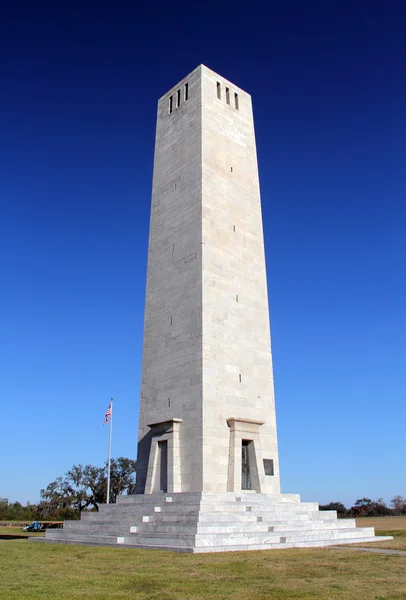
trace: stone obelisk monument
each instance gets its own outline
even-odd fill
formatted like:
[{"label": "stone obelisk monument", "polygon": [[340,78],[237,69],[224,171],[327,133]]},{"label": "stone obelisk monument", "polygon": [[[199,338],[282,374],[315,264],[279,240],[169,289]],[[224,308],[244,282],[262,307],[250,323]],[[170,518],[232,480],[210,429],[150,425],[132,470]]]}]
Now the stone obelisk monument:
[{"label": "stone obelisk monument", "polygon": [[354,519],[338,519],[335,511],[319,512],[317,503],[303,503],[296,494],[280,494],[280,486],[266,277],[259,184],[251,96],[202,64],[163,96],[158,103],[158,109],[149,246],[137,467],[137,494],[118,498],[117,504],[100,505],[98,513],[82,513],[81,521],[66,522],[63,530],[48,530],[46,541],[163,548],[191,552],[319,546],[377,540],[373,528],[356,529]]},{"label": "stone obelisk monument", "polygon": [[260,492],[279,493],[280,489],[267,290],[259,183],[251,96],[204,66],[200,66],[159,100],[155,150],[144,335],[141,405],[137,467],[137,493],[161,492],[223,492],[250,489]]}]

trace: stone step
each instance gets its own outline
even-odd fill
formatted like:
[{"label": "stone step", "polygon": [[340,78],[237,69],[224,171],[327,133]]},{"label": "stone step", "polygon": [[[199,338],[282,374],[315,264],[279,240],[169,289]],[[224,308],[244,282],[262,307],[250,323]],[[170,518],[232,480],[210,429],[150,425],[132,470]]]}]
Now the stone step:
[{"label": "stone step", "polygon": [[[280,532],[254,532],[243,535],[239,532],[230,534],[225,537],[220,533],[198,534],[196,538],[196,543],[200,540],[210,539],[216,541],[218,538],[222,540],[221,545],[231,543],[230,540],[240,539],[242,544],[248,538],[255,544],[255,540],[259,541],[268,539],[273,540],[278,537],[286,539],[286,542],[294,542],[310,540],[326,540],[337,539],[339,540],[353,538],[362,539],[366,537],[370,537],[374,535],[374,528],[366,528],[356,529],[326,530],[326,529],[306,531],[284,531],[283,534]],[[160,532],[159,536],[164,536]]]},{"label": "stone step", "polygon": [[[100,514],[106,514],[119,511],[132,511],[136,512],[148,509],[153,510],[157,508],[168,513],[179,512],[180,508],[184,513],[207,512],[215,513],[219,512],[230,513],[230,512],[237,513],[246,510],[250,510],[254,511],[265,510],[280,512],[298,513],[318,511],[318,503],[297,504],[269,503],[263,502],[259,503],[225,502],[207,502],[183,504],[158,502],[150,503],[143,504],[136,504],[134,503],[122,504],[101,505],[99,509]],[[83,513],[87,515],[91,515],[96,513]]]},{"label": "stone step", "polygon": [[216,546],[198,547],[193,550],[194,553],[227,552],[234,551],[264,550],[273,549],[306,548],[311,547],[325,547],[357,543],[378,542],[394,539],[386,536],[375,536],[370,538],[364,538],[354,539],[350,541],[346,541],[316,540],[306,542],[286,543],[248,544],[243,544],[225,547],[223,546]]},{"label": "stone step", "polygon": [[[276,523],[283,522],[305,523],[311,520],[307,514],[292,514],[269,512],[268,513],[264,512],[256,514],[252,512],[245,512],[238,514],[201,513],[198,515],[168,515],[164,513],[159,513],[143,516],[148,517],[151,522],[159,520],[186,521],[195,520],[199,522],[217,523],[233,521],[240,522],[260,521]],[[326,519],[331,522],[335,522],[331,519]]]},{"label": "stone step", "polygon": [[[222,523],[226,522],[241,523],[256,523],[260,521],[261,517],[248,513],[244,513],[240,515],[217,515],[214,519],[212,515],[189,516],[177,515],[167,515],[160,513],[151,515],[128,515],[115,518],[111,516],[104,518],[100,517],[96,519],[83,519],[79,521],[64,522],[67,528],[76,528],[84,526],[101,525],[106,524],[111,525],[143,523],[143,518],[147,517],[150,522],[161,522],[169,525],[179,523],[189,524],[198,523]],[[296,522],[294,519],[292,522]]]},{"label": "stone step", "polygon": [[[317,505],[309,507],[305,507],[301,505],[289,506],[286,507],[282,505],[278,506],[262,505],[246,505],[245,508],[246,512],[251,512],[257,514],[263,514],[267,513],[280,514],[292,515],[316,513],[321,512],[325,513],[326,512],[333,513],[336,511],[319,511]],[[220,512],[218,511],[210,511],[210,510],[206,512]]]},{"label": "stone step", "polygon": [[[346,520],[347,522],[343,523],[336,521],[329,520],[325,521],[319,520],[306,520],[290,519],[273,521],[265,519],[261,517],[251,517],[250,520],[236,519],[230,516],[226,519],[221,520],[217,519],[209,519],[194,521],[191,519],[187,520],[181,519],[169,521],[165,516],[152,516],[144,518],[143,522],[152,526],[170,526],[173,528],[179,526],[189,526],[197,523],[202,528],[208,527],[213,528],[232,526],[242,528],[248,528],[254,525],[265,525],[268,527],[277,527],[285,529],[297,530],[326,529],[338,529],[355,527],[355,520]],[[135,526],[139,521],[132,521]]]},{"label": "stone step", "polygon": [[237,533],[222,534],[218,533],[200,534],[180,534],[156,532],[134,534],[130,537],[124,535],[124,541],[120,543],[132,543],[135,545],[160,545],[165,546],[169,545],[180,546],[195,545],[196,547],[207,546],[220,546],[245,545],[249,539],[250,545],[274,543],[305,544],[316,541],[321,542],[349,543],[353,540],[363,540],[373,537],[373,529],[369,528],[364,528],[368,531],[361,532],[356,530],[346,531],[328,531],[328,530],[309,532],[286,532],[282,535],[269,532]]},{"label": "stone step", "polygon": [[[108,526],[106,527],[85,527],[78,529],[68,529],[58,530],[61,532],[61,536],[67,538],[81,536],[87,536],[89,539],[95,536],[113,536],[130,535],[130,526]],[[59,537],[54,530],[50,530],[46,537],[58,539]]]},{"label": "stone step", "polygon": [[362,539],[366,537],[370,537],[374,535],[374,528],[359,528],[323,529],[309,530],[305,531],[289,530],[282,532],[276,532],[282,537],[286,539],[286,542],[292,543],[300,541],[312,540],[316,539],[321,540],[341,540],[353,538]]},{"label": "stone step", "polygon": [[356,528],[356,519],[339,519],[336,521],[324,521],[318,520],[298,522],[286,521],[288,522],[282,523],[278,522],[277,524],[273,525],[267,522],[268,526],[272,526],[274,529],[274,531],[291,530],[298,530],[307,529],[311,530],[316,529],[331,529],[335,528],[339,529],[346,528]]},{"label": "stone step", "polygon": [[[90,535],[86,532],[83,533],[75,532],[68,533],[61,530],[61,534],[58,537],[54,535],[46,537],[50,541],[74,541],[86,544],[88,541],[97,544],[108,545],[127,544],[137,546],[141,544],[157,546],[178,546],[193,547],[195,540],[195,534],[160,534],[156,535],[147,533],[138,535],[136,534],[119,536],[106,533],[101,535],[101,533]],[[126,541],[121,541],[126,538]]]},{"label": "stone step", "polygon": [[[363,530],[316,530],[311,532],[307,531],[303,532],[291,531],[284,532],[283,536],[278,533],[268,532],[251,532],[247,533],[239,532],[225,534],[217,533],[201,533],[197,534],[184,532],[142,532],[123,537],[128,538],[121,544],[130,542],[136,545],[171,545],[180,546],[193,544],[197,546],[216,545],[226,546],[244,544],[249,540],[251,544],[276,543],[294,543],[309,542],[317,540],[322,541],[363,539],[373,537],[373,528],[363,528]],[[89,535],[74,533],[64,535],[64,539],[86,539]],[[101,537],[114,537],[105,533],[91,536],[95,540]]]},{"label": "stone step", "polygon": [[255,522],[261,519],[271,524],[288,523],[305,523],[311,521],[323,521],[336,522],[335,515],[326,512],[320,513],[316,517],[316,513],[276,513],[273,511],[259,511],[257,515],[255,511],[243,511],[239,513],[187,513],[183,514],[179,512],[152,512],[148,514],[147,510],[142,511],[130,511],[123,513],[120,511],[114,511],[108,514],[94,513],[83,514],[80,523],[113,523],[117,522],[134,523],[141,523],[146,516],[152,522],[158,520],[163,520],[168,523],[181,521],[186,523],[201,522],[207,522],[211,523],[235,521],[236,522]]},{"label": "stone step", "polygon": [[[359,543],[387,541],[393,539],[391,536],[378,536],[359,538],[352,538],[348,540],[317,540],[294,542],[290,543],[284,542],[261,543],[257,544],[247,543],[246,539],[244,544],[221,546],[201,546],[197,547],[187,546],[155,545],[151,540],[146,544],[134,543],[134,539],[122,536],[118,545],[116,536],[101,536],[96,539],[59,539],[58,542],[63,544],[88,545],[96,546],[100,545],[105,546],[115,546],[119,545],[130,548],[132,547],[167,550],[190,553],[222,552],[256,550],[297,548],[318,547],[332,546]],[[31,537],[30,542],[41,543],[55,541],[40,537]]]},{"label": "stone step", "polygon": [[254,516],[263,516],[264,519],[296,519],[303,520],[307,518],[310,514],[323,520],[331,519],[336,520],[336,513],[333,511],[324,511],[320,514],[314,510],[309,511],[300,509],[284,510],[276,509],[272,507],[244,507],[237,509],[234,507],[230,510],[201,510],[197,507],[184,509],[176,506],[167,507],[158,506],[145,507],[129,508],[109,509],[105,511],[97,513],[82,513],[82,521],[90,521],[105,518],[111,519],[126,518],[140,519],[144,516],[151,516],[159,514],[168,516],[172,515],[179,516],[183,518],[196,518],[199,514],[202,519],[216,520],[221,515],[225,515],[228,519],[230,514],[236,517],[239,515],[250,514]]},{"label": "stone step", "polygon": [[326,521],[327,520],[336,520],[337,518],[337,512],[335,511],[325,510],[327,511],[323,511],[311,512],[309,513],[309,517],[316,520],[318,519]]},{"label": "stone step", "polygon": [[57,541],[55,536],[46,536],[46,539],[50,541],[56,541],[63,543],[69,542],[73,542],[81,544],[88,544],[86,543],[101,545],[112,545],[116,546],[118,542],[117,541],[118,538],[123,538],[124,536],[111,535],[105,534],[90,535],[87,533],[80,533],[78,532],[66,533],[59,535]]},{"label": "stone step", "polygon": [[249,535],[253,533],[268,533],[269,530],[267,524],[254,522],[245,524],[230,522],[229,523],[215,524],[196,523],[193,525],[180,524],[169,525],[162,523],[150,523],[137,526],[137,532],[143,532],[148,533],[152,532],[157,533],[173,533],[171,532],[181,533],[216,534],[241,534],[241,533]]},{"label": "stone step", "polygon": [[[309,520],[305,521],[295,521],[289,520],[276,522],[276,524],[269,521],[258,518],[257,520],[247,521],[226,520],[222,521],[197,521],[198,530],[206,530],[211,531],[235,528],[241,530],[248,531],[253,528],[260,527],[266,527],[266,531],[284,531],[288,530],[293,531],[306,531],[328,529],[333,530],[350,529],[356,527],[355,520],[344,520],[348,522],[334,521],[313,521]],[[186,522],[181,520],[177,521],[167,522],[165,518],[154,519],[150,518],[148,523],[143,524],[150,527],[170,527],[172,531],[178,527],[191,527],[197,523],[190,521]]]},{"label": "stone step", "polygon": [[[213,546],[217,545],[221,546],[240,545],[244,545],[249,541],[250,545],[271,543],[302,544],[306,545],[311,542],[315,542],[354,543],[354,540],[361,540],[369,539],[374,536],[373,531],[357,532],[356,530],[346,531],[339,531],[317,530],[319,531],[297,533],[299,532],[286,532],[282,535],[276,535],[272,533],[255,533],[246,535],[236,534],[229,534],[225,536],[219,535],[209,535],[197,534],[195,543],[196,547],[203,546]],[[152,536],[155,541],[153,543],[157,544],[159,539],[161,543],[165,543],[166,538],[163,533]],[[143,543],[144,536],[140,534],[140,543]]]},{"label": "stone step", "polygon": [[[151,494],[127,495],[118,496],[116,503],[118,505],[144,504],[143,505],[158,503],[170,503],[183,504],[192,503],[199,504],[202,498],[202,493],[162,494]],[[112,505],[102,504],[99,506],[110,506]]]},{"label": "stone step", "polygon": [[[250,514],[257,518],[261,516],[264,521],[285,521],[289,520],[296,521],[302,521],[304,522],[313,518],[312,515],[317,513],[294,512],[267,510],[260,510],[256,511],[252,510],[247,512],[247,514]],[[208,513],[209,519],[217,520],[217,515],[214,513]],[[324,520],[335,520],[331,516]]]},{"label": "stone step", "polygon": [[147,522],[136,522],[130,519],[125,521],[121,520],[111,521],[100,520],[87,523],[76,521],[67,522],[64,527],[64,531],[85,531],[89,533],[110,533],[120,535],[129,532],[131,527],[137,527],[138,532],[150,531],[159,532],[189,532],[187,533],[206,532],[218,533],[259,531],[268,532],[279,532],[294,531],[298,532],[318,530],[355,529],[355,520],[348,519],[334,522],[312,521],[301,522],[287,521],[273,525],[266,521],[251,520],[246,522],[232,520],[216,522],[190,520],[186,522],[182,520],[168,522],[164,517],[158,517]]},{"label": "stone step", "polygon": [[222,517],[215,520],[207,518],[202,520],[197,517],[191,518],[184,518],[181,516],[172,515],[168,516],[160,515],[145,515],[144,518],[136,518],[128,517],[120,519],[109,519],[107,520],[101,519],[89,521],[76,521],[77,524],[69,525],[65,528],[74,529],[79,529],[82,527],[91,527],[95,525],[101,526],[106,525],[135,525],[147,522],[145,518],[146,517],[150,523],[160,523],[174,526],[178,524],[191,525],[199,523],[216,524],[228,523],[241,524],[258,523],[260,518],[252,515],[242,515],[237,517],[233,517],[222,515]]},{"label": "stone step", "polygon": [[204,523],[206,522],[210,523],[215,522],[221,523],[224,522],[228,522],[232,520],[236,522],[257,522],[258,516],[249,512],[243,512],[230,515],[218,513],[214,515],[210,513],[201,513],[198,517],[198,522]]},{"label": "stone step", "polygon": [[191,534],[202,533],[219,533],[223,534],[236,533],[242,533],[246,534],[257,533],[268,533],[268,525],[261,523],[237,524],[233,522],[221,525],[202,524],[196,523],[190,524],[183,523],[168,525],[164,523],[146,523],[134,525],[130,525],[116,524],[112,525],[98,524],[86,527],[76,527],[63,529],[68,535],[76,533],[92,535],[127,535],[134,533],[142,533],[147,534],[152,533],[156,534],[161,533]]},{"label": "stone step", "polygon": [[325,523],[309,523],[309,527],[305,526],[299,528],[288,524],[281,526],[274,527],[262,522],[245,524],[231,522],[219,524],[217,523],[211,524],[204,524],[200,523],[192,525],[181,524],[167,525],[163,523],[149,523],[137,526],[137,533],[143,532],[166,533],[177,532],[179,533],[184,532],[202,534],[208,533],[213,534],[238,534],[243,533],[249,535],[256,532],[269,533],[278,533],[282,535],[286,535],[286,533],[298,535],[308,534],[313,535],[314,532],[340,532],[337,534],[341,536],[341,532],[358,531],[355,527],[338,527]]},{"label": "stone step", "polygon": [[278,512],[285,512],[291,514],[314,512],[318,512],[318,503],[310,503],[307,505],[298,504],[256,503],[207,503],[180,505],[182,504],[168,504],[155,502],[146,504],[114,504],[101,506],[98,513],[91,512],[82,514],[87,515],[121,513],[119,514],[131,513],[136,514],[140,512],[147,511],[154,512],[157,507],[161,512],[172,513],[177,513],[181,512],[194,514],[199,512],[222,513],[238,513],[248,511],[259,512],[263,510]]},{"label": "stone step", "polygon": [[[118,522],[142,522],[143,517],[148,517],[152,520],[163,519],[168,522],[191,522],[206,521],[210,522],[215,521],[217,522],[233,520],[237,522],[257,522],[258,516],[249,512],[245,512],[232,514],[211,514],[209,513],[195,514],[186,513],[188,514],[177,513],[167,514],[164,512],[158,513],[154,513],[146,511],[135,513],[131,511],[125,514],[115,513],[111,513],[104,515],[98,513],[90,517],[82,515],[81,521],[75,521],[78,523],[100,523],[107,522],[111,523]],[[302,520],[306,516],[300,516]]]},{"label": "stone step", "polygon": [[271,503],[294,504],[301,503],[299,494],[268,494],[254,493],[254,494],[243,492],[238,492],[240,493],[235,493],[236,501],[239,501],[251,503],[262,502]]},{"label": "stone step", "polygon": [[[144,504],[159,502],[167,502],[180,504],[205,502],[213,500],[215,502],[239,502],[256,503],[267,502],[265,503],[291,504],[300,503],[300,494],[264,494],[253,492],[236,492],[214,493],[204,492],[202,493],[183,493],[140,495],[119,496],[116,503],[120,505],[139,504]],[[99,506],[112,506],[103,504]]]}]

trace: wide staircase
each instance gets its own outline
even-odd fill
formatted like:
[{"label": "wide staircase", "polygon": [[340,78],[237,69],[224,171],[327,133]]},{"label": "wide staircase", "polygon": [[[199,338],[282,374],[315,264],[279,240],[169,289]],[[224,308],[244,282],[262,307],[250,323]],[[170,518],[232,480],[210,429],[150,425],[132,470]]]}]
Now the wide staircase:
[{"label": "wide staircase", "polygon": [[164,549],[182,552],[210,552],[301,547],[314,547],[386,540],[392,538],[375,536],[374,527],[356,528],[355,519],[337,519],[337,511],[319,511],[317,503],[301,502],[299,495],[289,494],[273,495],[250,492],[230,493],[186,493],[120,496],[116,504],[104,504],[99,506],[99,512],[83,512],[80,521],[65,521],[63,530],[48,530],[42,541],[77,544],[104,545]]}]

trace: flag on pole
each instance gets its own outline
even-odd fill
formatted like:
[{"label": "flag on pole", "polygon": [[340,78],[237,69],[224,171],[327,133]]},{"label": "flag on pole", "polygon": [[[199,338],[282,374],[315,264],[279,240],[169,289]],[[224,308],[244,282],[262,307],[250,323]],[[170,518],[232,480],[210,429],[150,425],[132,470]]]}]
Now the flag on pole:
[{"label": "flag on pole", "polygon": [[107,424],[111,415],[111,404],[110,404],[105,414],[104,426],[106,424]]}]

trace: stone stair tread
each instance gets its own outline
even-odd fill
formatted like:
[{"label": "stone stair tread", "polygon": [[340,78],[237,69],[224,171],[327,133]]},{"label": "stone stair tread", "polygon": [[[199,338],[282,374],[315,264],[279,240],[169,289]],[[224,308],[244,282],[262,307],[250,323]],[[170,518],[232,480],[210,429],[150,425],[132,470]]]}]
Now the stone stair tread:
[{"label": "stone stair tread", "polygon": [[[216,552],[229,551],[263,550],[268,549],[282,549],[312,547],[331,547],[357,543],[376,542],[394,539],[390,536],[374,536],[369,538],[355,538],[351,540],[315,540],[304,543],[290,543],[252,544],[241,544],[227,547],[221,546],[204,546],[192,548],[187,546],[156,545],[152,544],[144,545],[140,544],[128,543],[119,544],[120,547],[129,548],[168,550],[177,552],[194,553]],[[58,543],[98,546],[107,544],[96,540],[85,540],[75,539],[65,540],[61,539]],[[40,542],[47,542],[46,538],[32,537],[29,541]]]}]

